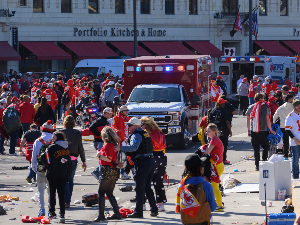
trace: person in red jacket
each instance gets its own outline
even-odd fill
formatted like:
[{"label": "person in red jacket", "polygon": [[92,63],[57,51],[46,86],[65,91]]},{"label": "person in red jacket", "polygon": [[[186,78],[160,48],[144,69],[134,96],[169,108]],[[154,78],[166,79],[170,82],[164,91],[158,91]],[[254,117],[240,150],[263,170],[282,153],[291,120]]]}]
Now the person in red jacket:
[{"label": "person in red jacket", "polygon": [[292,88],[293,84],[293,83],[289,78],[289,76],[285,76],[285,81],[284,79],[285,86],[286,84],[289,88],[290,90]]},{"label": "person in red jacket", "polygon": [[77,104],[81,99],[84,95],[88,94],[88,93],[85,86],[84,85],[83,81],[81,79],[80,83],[80,87],[76,88],[75,93],[75,104]]},{"label": "person in red jacket", "polygon": [[27,95],[23,96],[23,102],[19,107],[19,111],[21,114],[20,119],[22,126],[23,134],[30,129],[30,126],[33,122],[35,115],[35,110],[33,105],[29,103],[29,97]]},{"label": "person in red jacket", "polygon": [[74,83],[72,79],[70,79],[67,81],[67,85],[64,90],[66,92],[68,89],[68,96],[70,100],[68,104],[66,106],[67,111],[67,115],[71,115],[71,112],[69,108],[71,103],[72,103],[72,100],[75,94],[74,85]]},{"label": "person in red jacket", "polygon": [[265,82],[262,84],[260,92],[266,94],[267,94],[268,98],[269,97],[271,96],[273,91],[271,85],[269,84],[270,80],[269,76],[268,78],[267,76],[265,79]]},{"label": "person in red jacket", "polygon": [[271,115],[272,118],[278,108],[278,106],[276,102],[278,99],[273,96],[272,96],[268,99],[270,100],[266,103],[268,104]]},{"label": "person in red jacket", "polygon": [[[126,146],[126,142],[125,141],[127,137],[128,139],[129,133],[128,125],[124,123],[129,121],[128,113],[129,111],[127,107],[127,106],[124,105],[120,107],[118,115],[113,118],[113,122],[112,127],[115,128],[120,139],[120,143],[125,146]],[[124,169],[122,169],[121,172],[121,178],[122,180],[126,180],[131,178],[131,176],[128,176],[124,171]],[[129,159],[129,163],[131,162]]]},{"label": "person in red jacket", "polygon": [[111,80],[110,77],[107,77],[105,81],[102,83],[101,88],[103,91],[104,86],[108,84]]},{"label": "person in red jacket", "polygon": [[6,99],[2,99],[0,102],[0,133],[1,131],[0,138],[0,155],[4,155],[5,154],[4,152],[5,148],[4,150],[4,145],[5,137],[7,137],[7,132],[5,131],[2,119],[4,110],[5,110],[6,104]]},{"label": "person in red jacket", "polygon": [[51,106],[54,111],[55,109],[56,104],[57,106],[58,100],[57,95],[55,91],[53,91],[53,84],[51,83],[49,83],[47,87],[49,87],[42,93],[42,97],[43,96],[47,99],[47,103]]}]

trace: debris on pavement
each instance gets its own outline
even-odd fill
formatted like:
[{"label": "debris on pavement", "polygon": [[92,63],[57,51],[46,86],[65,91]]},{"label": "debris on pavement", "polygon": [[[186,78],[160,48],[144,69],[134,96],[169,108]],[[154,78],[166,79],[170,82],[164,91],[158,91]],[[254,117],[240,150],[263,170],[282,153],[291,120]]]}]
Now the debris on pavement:
[{"label": "debris on pavement", "polygon": [[29,166],[25,166],[19,167],[14,166],[13,165],[12,170],[22,170],[29,169]]},{"label": "debris on pavement", "polygon": [[235,187],[236,186],[241,183],[241,182],[235,179],[233,175],[229,174],[227,174],[223,179],[223,185],[224,189],[231,188]]},{"label": "debris on pavement", "polygon": [[80,200],[76,200],[75,199],[74,204],[80,204],[81,203]]},{"label": "debris on pavement", "polygon": [[6,202],[19,201],[19,197],[13,197],[10,195],[1,195],[0,198],[0,202]]}]

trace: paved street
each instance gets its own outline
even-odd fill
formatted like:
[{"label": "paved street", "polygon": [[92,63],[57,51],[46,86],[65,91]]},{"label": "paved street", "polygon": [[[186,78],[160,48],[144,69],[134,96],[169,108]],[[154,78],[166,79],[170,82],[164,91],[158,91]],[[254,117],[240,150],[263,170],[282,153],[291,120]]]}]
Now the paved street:
[{"label": "paved street", "polygon": [[[6,215],[0,217],[0,224],[21,224],[22,215],[37,216],[39,208],[37,203],[30,200],[36,194],[36,187],[28,184],[25,179],[29,170],[11,170],[12,166],[26,166],[29,164],[24,157],[16,156],[0,156],[1,167],[0,172],[0,195],[9,194],[14,197],[20,197],[20,201],[16,201],[14,206],[12,203],[1,203],[0,205],[10,208]],[[88,168],[86,172],[82,170],[80,162],[76,170],[74,191],[72,199],[71,208],[66,210],[66,224],[89,224],[97,214],[97,208],[89,207],[83,207],[83,204],[74,204],[75,200],[81,200],[81,196],[85,194],[97,192],[98,188],[98,184],[94,177],[90,175],[93,169],[99,164],[95,157],[95,151],[91,142],[84,141]],[[168,201],[165,212],[161,212],[157,218],[150,218],[149,204],[144,216],[145,220],[132,220],[126,219],[116,222],[111,222],[108,224],[160,224],[164,223],[175,224],[181,224],[180,215],[174,213],[176,186],[172,184],[180,181],[184,166],[184,160],[187,155],[194,152],[198,147],[200,143],[192,143],[190,148],[187,151],[171,149],[167,149],[168,163],[167,171],[170,178],[170,185],[167,191],[167,195]],[[250,138],[247,137],[246,118],[242,116],[235,116],[233,122],[233,137],[230,138],[229,145],[234,147],[228,151],[228,158],[231,162],[231,165],[225,166],[225,171],[222,178],[229,173],[233,173],[233,169],[246,170],[246,172],[234,173],[235,177],[242,182],[247,183],[258,183],[258,173],[254,169],[254,160],[243,160],[240,156],[253,155],[250,143]],[[214,224],[230,224],[234,223],[243,224],[262,223],[264,215],[264,207],[261,206],[258,197],[258,193],[252,193],[248,194],[244,193],[233,193],[227,195],[223,200],[225,204],[225,212],[213,213],[213,218]],[[118,189],[128,184],[133,185],[133,180],[124,181],[118,180],[114,193],[118,200],[119,206],[129,207],[135,204],[128,201],[135,196],[134,192],[122,192]],[[284,202],[273,202],[273,208],[268,208],[269,212],[279,212]],[[108,200],[107,207],[110,207]],[[9,147],[5,147],[7,152]],[[56,223],[58,219],[52,221]],[[17,220],[8,220],[15,218]]]}]

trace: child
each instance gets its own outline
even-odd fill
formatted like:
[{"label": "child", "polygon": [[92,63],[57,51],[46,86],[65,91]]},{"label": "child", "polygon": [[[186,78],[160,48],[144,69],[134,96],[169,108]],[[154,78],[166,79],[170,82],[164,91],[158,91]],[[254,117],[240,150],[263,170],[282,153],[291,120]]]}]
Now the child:
[{"label": "child", "polygon": [[216,209],[216,204],[213,190],[212,185],[203,178],[202,175],[204,173],[204,169],[203,164],[200,158],[197,154],[193,154],[186,157],[185,162],[185,169],[183,174],[183,178],[179,185],[177,190],[176,203],[175,213],[181,213],[181,219],[182,223],[186,225],[189,224],[208,225],[210,220],[211,212]]}]

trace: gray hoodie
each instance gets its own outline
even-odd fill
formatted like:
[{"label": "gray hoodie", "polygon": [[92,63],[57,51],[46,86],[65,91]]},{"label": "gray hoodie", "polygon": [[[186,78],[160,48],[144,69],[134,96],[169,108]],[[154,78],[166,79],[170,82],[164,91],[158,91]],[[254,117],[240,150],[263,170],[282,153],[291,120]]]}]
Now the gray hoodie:
[{"label": "gray hoodie", "polygon": [[248,96],[248,92],[249,86],[245,83],[240,83],[239,87],[238,88],[238,95],[241,96]]}]

